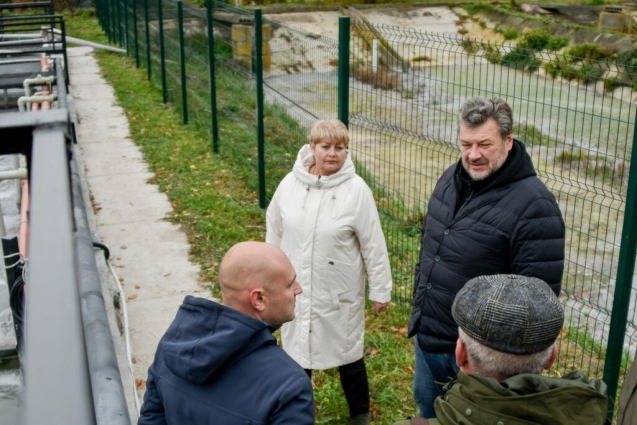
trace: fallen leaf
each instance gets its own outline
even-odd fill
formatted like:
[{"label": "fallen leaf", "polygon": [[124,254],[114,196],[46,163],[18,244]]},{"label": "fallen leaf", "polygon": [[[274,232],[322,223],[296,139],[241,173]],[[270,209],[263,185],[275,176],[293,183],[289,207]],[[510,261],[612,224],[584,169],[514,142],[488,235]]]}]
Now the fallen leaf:
[{"label": "fallen leaf", "polygon": [[146,381],[142,379],[136,379],[135,382],[136,388],[139,389],[145,389],[146,387]]},{"label": "fallen leaf", "polygon": [[370,354],[373,356],[377,355],[378,353],[378,349],[374,349],[376,348],[372,349]]},{"label": "fallen leaf", "polygon": [[135,289],[139,289],[142,287],[139,285],[134,285]]},{"label": "fallen leaf", "polygon": [[123,249],[127,249],[127,246],[125,245],[123,245],[119,248]]},{"label": "fallen leaf", "polygon": [[132,294],[128,296],[127,299],[128,300],[133,300],[137,298],[139,296],[136,294]]}]

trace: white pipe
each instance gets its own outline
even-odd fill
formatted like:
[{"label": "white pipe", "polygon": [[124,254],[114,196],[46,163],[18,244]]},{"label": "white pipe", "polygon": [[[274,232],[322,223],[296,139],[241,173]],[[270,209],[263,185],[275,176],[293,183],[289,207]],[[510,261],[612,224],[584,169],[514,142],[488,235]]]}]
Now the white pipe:
[{"label": "white pipe", "polygon": [[0,174],[0,180],[17,179],[26,180],[28,177],[27,169],[25,168],[19,168],[15,170],[1,171]]},{"label": "white pipe", "polygon": [[37,84],[39,85],[44,84],[50,84],[55,82],[56,77],[52,75],[47,77],[42,77],[39,73],[36,77],[24,80],[23,85],[25,93],[25,96],[30,96],[29,86]]},{"label": "white pipe", "polygon": [[[84,40],[73,37],[67,35],[65,38],[67,43],[73,43],[82,46],[93,47],[93,48],[112,52],[119,53],[126,53],[126,50]],[[62,41],[61,35],[61,31],[58,29],[45,28],[43,27],[41,32],[48,33],[53,33],[57,41]]]},{"label": "white pipe", "polygon": [[17,102],[20,112],[24,112],[26,109],[25,103],[40,103],[48,101],[53,102],[57,97],[56,93],[48,96],[23,96],[19,98]]}]

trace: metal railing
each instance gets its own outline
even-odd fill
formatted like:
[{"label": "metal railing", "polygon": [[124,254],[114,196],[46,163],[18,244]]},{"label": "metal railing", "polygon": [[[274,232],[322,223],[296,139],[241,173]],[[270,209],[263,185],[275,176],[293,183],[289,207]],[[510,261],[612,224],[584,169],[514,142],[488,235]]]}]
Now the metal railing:
[{"label": "metal railing", "polygon": [[[0,154],[24,154],[29,172],[30,191],[28,257],[24,265],[24,276],[28,291],[24,316],[24,340],[20,340],[20,358],[24,384],[19,422],[26,424],[57,423],[78,424],[130,424],[130,418],[105,307],[92,239],[87,219],[78,169],[72,148],[74,133],[67,97],[68,73],[66,54],[64,17],[56,15],[19,15],[3,16],[1,12],[10,5],[0,6],[0,87],[4,92],[4,110],[0,112]],[[36,80],[51,92],[52,109],[17,112],[22,99],[29,98],[29,102],[39,102],[22,85],[22,80]],[[50,3],[21,3],[20,7],[42,7],[53,10]],[[42,58],[44,62],[49,70],[40,69]],[[28,95],[16,99],[24,89]],[[56,31],[62,40],[52,37]]]}]

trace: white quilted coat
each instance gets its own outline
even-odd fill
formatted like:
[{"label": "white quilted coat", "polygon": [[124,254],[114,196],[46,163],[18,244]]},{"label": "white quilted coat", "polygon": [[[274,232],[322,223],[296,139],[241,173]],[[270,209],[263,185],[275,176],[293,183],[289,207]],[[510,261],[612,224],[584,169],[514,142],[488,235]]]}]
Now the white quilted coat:
[{"label": "white quilted coat", "polygon": [[354,165],[349,156],[340,170],[331,176],[318,177],[307,172],[314,159],[309,145],[305,145],[300,151],[292,171],[282,181],[276,191],[267,211],[267,229],[266,242],[279,246],[289,257],[297,273],[297,278],[304,292],[296,298],[296,318],[282,327],[283,349],[305,369],[326,369],[351,363],[363,358],[365,275],[366,268],[370,288],[369,297],[372,301],[387,302],[391,299],[392,280],[386,245],[374,199],[371,190],[355,172]]}]

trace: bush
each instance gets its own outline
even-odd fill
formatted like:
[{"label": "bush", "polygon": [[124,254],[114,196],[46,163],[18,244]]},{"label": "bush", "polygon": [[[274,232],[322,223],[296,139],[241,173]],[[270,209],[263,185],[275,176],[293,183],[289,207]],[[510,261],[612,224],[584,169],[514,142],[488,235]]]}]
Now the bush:
[{"label": "bush", "polygon": [[569,41],[569,37],[554,37],[546,29],[536,29],[524,34],[518,44],[519,47],[521,47],[536,51],[547,50],[558,50],[567,45]]},{"label": "bush", "polygon": [[595,60],[604,60],[612,56],[611,50],[605,47],[592,43],[583,43],[585,44],[576,45],[565,50],[566,55],[572,56],[571,61],[586,59]]},{"label": "bush", "polygon": [[509,28],[504,31],[503,36],[505,40],[514,40],[518,38],[520,36],[519,35],[518,31],[512,28]]},{"label": "bush", "polygon": [[525,70],[532,72],[536,71],[541,66],[541,60],[535,57],[534,53],[532,50],[517,46],[502,57],[502,65],[508,66],[513,68]]}]

